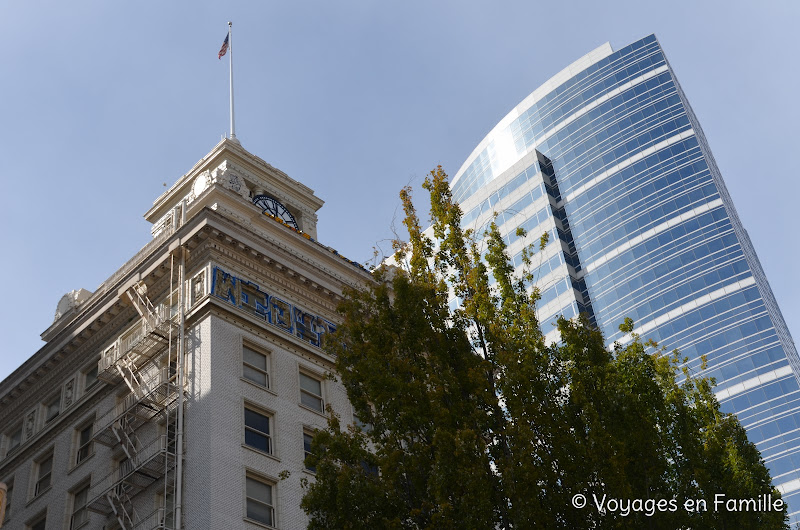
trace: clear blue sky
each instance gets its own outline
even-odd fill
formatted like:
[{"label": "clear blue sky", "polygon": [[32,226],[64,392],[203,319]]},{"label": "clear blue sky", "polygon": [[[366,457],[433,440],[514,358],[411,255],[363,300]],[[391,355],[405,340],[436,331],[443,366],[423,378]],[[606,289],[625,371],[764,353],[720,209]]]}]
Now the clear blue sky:
[{"label": "clear blue sky", "polygon": [[3,302],[0,306],[0,380],[43,346],[38,335],[51,324],[57,302],[64,293],[82,287],[92,291],[149,240],[149,225],[141,218],[151,202],[218,142],[228,125],[227,63],[216,58],[230,19],[234,22],[237,134],[244,147],[315,190],[326,203],[320,213],[319,239],[354,260],[367,261],[375,244],[391,237],[398,204],[397,191],[409,182],[418,186],[426,173],[439,163],[452,175],[489,130],[524,97],[566,65],[608,40],[616,49],[651,33],[656,33],[704,129],[743,222],[749,232],[795,339],[800,335],[798,264],[800,257],[797,212],[800,193],[797,125],[800,119],[797,22],[800,18],[800,2],[767,2],[701,1],[653,2],[631,1],[498,2],[440,1],[209,2],[204,0],[159,2],[3,2],[0,6],[0,30],[5,44],[0,59],[0,179],[3,201],[0,237]]}]

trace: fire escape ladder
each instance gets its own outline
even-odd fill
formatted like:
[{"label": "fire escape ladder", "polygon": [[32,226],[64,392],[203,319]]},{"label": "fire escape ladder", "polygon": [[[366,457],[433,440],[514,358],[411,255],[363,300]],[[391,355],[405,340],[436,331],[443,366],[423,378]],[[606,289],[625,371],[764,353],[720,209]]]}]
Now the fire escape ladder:
[{"label": "fire escape ladder", "polygon": [[141,317],[141,322],[118,339],[117,343],[106,349],[98,364],[98,378],[110,384],[115,384],[122,379],[137,397],[141,398],[150,390],[142,385],[141,370],[168,348],[173,339],[177,338],[179,325],[170,315],[169,307],[156,308],[147,296],[147,289],[144,283],[140,282],[126,291],[127,296]]},{"label": "fire escape ladder", "polygon": [[[147,287],[144,282],[138,282],[127,290],[125,294],[141,318],[118,337],[114,344],[105,348],[98,365],[98,378],[109,384],[117,385],[123,382],[131,393],[96,420],[98,428],[93,431],[93,441],[117,450],[121,449],[127,458],[106,475],[92,480],[87,508],[106,517],[113,515],[123,530],[133,530],[137,528],[164,528],[165,507],[141,519],[134,509],[134,500],[143,506],[137,496],[158,480],[163,480],[164,491],[175,490],[180,470],[176,440],[180,415],[178,410],[185,392],[177,383],[178,355],[182,353],[179,318],[171,313],[177,307],[172,281],[164,304],[155,306],[147,295]],[[166,433],[161,432],[162,420],[166,425]]]},{"label": "fire escape ladder", "polygon": [[126,455],[132,463],[136,462],[136,457],[138,449],[142,445],[136,434],[135,430],[131,427],[130,422],[125,415],[123,416],[113,424],[112,423],[111,429]]},{"label": "fire escape ladder", "polygon": [[139,375],[135,365],[131,359],[127,356],[120,358],[116,365],[117,369],[128,387],[135,396],[139,399],[145,396],[146,390],[143,384],[141,376]]},{"label": "fire escape ladder", "polygon": [[127,491],[127,486],[123,483],[109,491],[106,495],[106,497],[111,507],[112,511],[118,522],[122,530],[126,530],[134,528],[135,522],[137,518],[135,510],[131,499]]},{"label": "fire escape ladder", "polygon": [[142,282],[138,282],[126,291],[128,297],[139,314],[147,323],[151,329],[156,328],[160,322],[155,307],[147,296],[147,286]]}]

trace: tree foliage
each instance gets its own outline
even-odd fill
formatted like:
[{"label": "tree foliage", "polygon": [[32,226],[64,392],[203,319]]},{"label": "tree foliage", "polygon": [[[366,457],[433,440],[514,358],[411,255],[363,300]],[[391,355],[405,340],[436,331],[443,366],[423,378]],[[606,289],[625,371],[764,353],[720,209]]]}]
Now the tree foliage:
[{"label": "tree foliage", "polygon": [[[714,382],[679,369],[685,360],[633,334],[633,323],[627,320],[620,328],[632,337],[628,345],[607,349],[601,333],[584,318],[558,321],[561,343],[547,344],[535,315],[538,292],[531,270],[548,243],[546,235],[523,252],[524,271],[516,276],[498,228],[493,224],[482,238],[461,229],[461,210],[453,203],[445,173],[438,167],[422,185],[430,194],[433,239],[424,235],[408,187],[401,192],[409,240],[395,249],[404,269],[378,268],[372,284],[350,291],[339,309],[345,320],[327,346],[337,360],[337,372],[360,421],[369,427],[343,426],[332,410],[327,430],[316,433],[308,463],[316,467],[316,479],[307,482],[302,506],[310,518],[310,529],[676,528],[784,528],[785,510],[733,512],[713,508],[717,493],[728,499],[758,499],[763,493],[778,499],[760,455],[735,417],[722,412],[712,390]],[[686,499],[706,500],[707,510],[685,509]],[[462,304],[450,311],[447,301],[455,294]],[[575,508],[574,496],[583,494],[587,505]]]}]

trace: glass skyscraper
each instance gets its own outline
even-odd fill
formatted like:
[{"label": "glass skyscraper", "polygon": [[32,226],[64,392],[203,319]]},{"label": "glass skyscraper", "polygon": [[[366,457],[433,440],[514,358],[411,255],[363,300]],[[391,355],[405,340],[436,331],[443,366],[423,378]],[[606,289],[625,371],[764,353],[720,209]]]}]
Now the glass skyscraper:
[{"label": "glass skyscraper", "polygon": [[[538,309],[544,332],[555,338],[552,323],[559,314],[569,318],[584,311],[596,322],[609,343],[626,341],[617,328],[626,316],[635,320],[635,331],[689,357],[690,368],[700,374],[700,356],[707,356],[708,368],[701,374],[717,378],[716,393],[726,411],[735,412],[758,447],[787,503],[793,523],[800,512],[800,389],[796,375],[800,373],[800,359],[747,234],[741,224],[700,127],[656,39],[652,35],[614,52],[608,43],[591,52],[546,82],[503,118],[471,154],[451,182],[454,196],[464,211],[463,225],[481,233],[495,213],[516,265],[521,265],[521,248],[547,231],[551,243],[535,261],[537,282],[542,294]],[[516,236],[517,226],[527,230],[527,239]]]}]

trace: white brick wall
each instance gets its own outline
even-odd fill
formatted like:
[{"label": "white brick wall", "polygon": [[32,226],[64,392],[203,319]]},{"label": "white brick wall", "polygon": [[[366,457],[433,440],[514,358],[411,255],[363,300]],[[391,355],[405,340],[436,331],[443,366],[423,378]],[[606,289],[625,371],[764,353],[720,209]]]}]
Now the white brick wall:
[{"label": "white brick wall", "polygon": [[[300,405],[299,371],[301,367],[309,373],[324,376],[326,368],[301,357],[274,342],[253,334],[216,316],[209,316],[191,330],[190,367],[190,402],[186,412],[185,509],[187,528],[226,528],[259,527],[245,523],[245,475],[249,471],[271,480],[275,484],[273,492],[277,526],[286,530],[306,528],[307,520],[299,505],[302,494],[300,479],[314,476],[304,471],[303,428],[325,428],[326,417]],[[244,408],[246,402],[254,409],[271,414],[272,456],[244,446]],[[242,347],[243,341],[269,355],[270,389],[265,389],[242,378]],[[323,380],[323,397],[347,422],[352,417],[344,389],[336,382]],[[285,469],[292,473],[287,480],[279,481],[278,477]],[[265,332],[281,338],[274,329],[269,329],[264,325]]]}]

